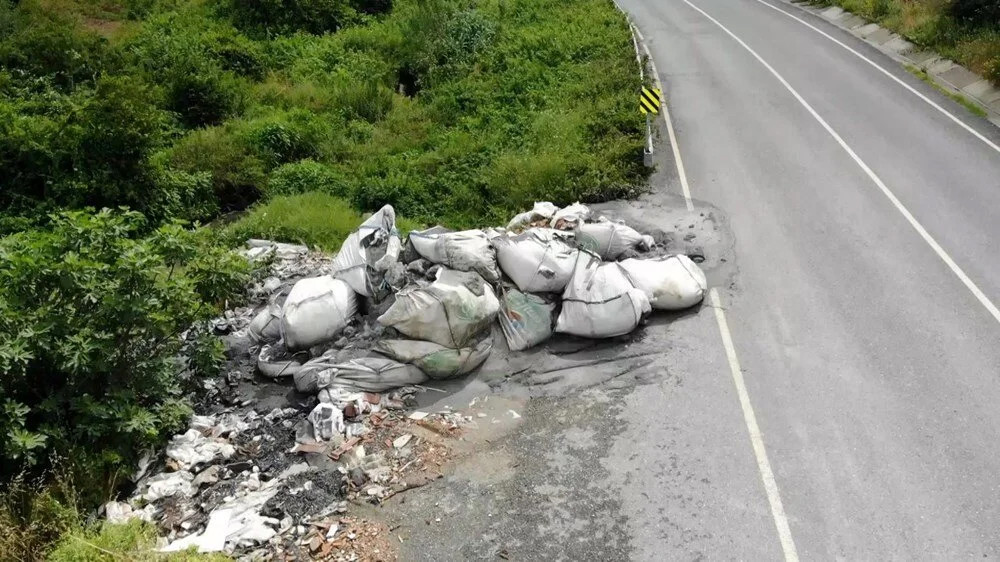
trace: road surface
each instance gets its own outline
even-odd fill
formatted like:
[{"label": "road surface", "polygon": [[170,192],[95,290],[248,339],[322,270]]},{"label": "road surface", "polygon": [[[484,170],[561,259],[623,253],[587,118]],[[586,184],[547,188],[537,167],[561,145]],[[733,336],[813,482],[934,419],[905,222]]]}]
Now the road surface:
[{"label": "road surface", "polygon": [[781,12],[791,13],[854,48],[997,143],[996,128],[971,116],[860,40],[777,0],[622,0],[644,35],[664,83],[692,196],[726,210],[731,218],[738,269],[732,290],[722,298],[798,556],[803,559],[996,559],[1000,548],[1000,324],[861,166],[865,164],[988,299],[1000,303],[1000,152],[848,50]]},{"label": "road surface", "polygon": [[[607,348],[555,352],[558,359],[580,368],[540,367],[518,385],[502,383],[507,398],[482,416],[484,427],[506,427],[453,473],[388,508],[399,527],[401,559],[633,560],[917,560],[997,559],[1000,555],[1000,323],[988,307],[1000,299],[1000,156],[998,131],[933,90],[860,40],[779,0],[620,0],[645,36],[663,82],[695,210],[687,214],[671,147],[663,146],[654,193],[616,210],[623,216],[696,232],[734,344],[728,355],[711,301],[695,314],[656,318],[626,350]],[[786,14],[790,12],[862,54],[945,110],[945,114],[851,52]],[[473,385],[446,401],[462,407],[479,391]],[[505,410],[521,408],[515,421]]]}]

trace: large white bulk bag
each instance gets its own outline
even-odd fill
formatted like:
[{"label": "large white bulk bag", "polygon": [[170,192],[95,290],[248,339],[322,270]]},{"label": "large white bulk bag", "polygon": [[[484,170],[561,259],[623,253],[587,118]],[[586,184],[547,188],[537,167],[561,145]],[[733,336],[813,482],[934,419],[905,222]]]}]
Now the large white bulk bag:
[{"label": "large white bulk bag", "polygon": [[599,257],[586,252],[582,252],[576,266],[573,277],[563,293],[562,309],[558,318],[555,331],[593,338],[602,338],[627,334],[637,327],[643,315],[651,311],[649,301],[644,292],[633,286],[617,263],[603,263]]},{"label": "large white bulk bag", "polygon": [[357,302],[354,290],[344,281],[327,276],[302,279],[294,285],[284,304],[281,325],[281,330],[285,345],[290,350],[307,349],[318,344],[332,339],[344,329],[357,311]]},{"label": "large white bulk bag", "polygon": [[447,379],[468,374],[486,361],[492,349],[492,339],[486,338],[474,346],[458,349],[451,349],[432,342],[413,340],[380,340],[373,349],[403,363],[412,363],[432,379]]},{"label": "large white bulk bag", "polygon": [[[373,296],[373,281],[369,265],[380,271],[384,271],[390,262],[397,261],[401,245],[396,229],[394,208],[390,205],[386,205],[363,222],[355,232],[351,233],[343,243],[333,263],[332,275],[347,282],[355,292],[364,296]],[[379,248],[379,254],[385,253],[375,263],[369,264],[374,248]]]},{"label": "large white bulk bag", "polygon": [[[473,273],[456,274],[457,272],[442,269],[436,281],[427,287],[408,287],[397,293],[394,304],[377,319],[383,325],[393,327],[411,338],[429,341],[454,349],[465,347],[479,334],[489,328],[499,309],[499,303],[492,289],[481,277]],[[471,280],[475,293],[463,280]]]},{"label": "large white bulk bag", "polygon": [[491,246],[487,234],[480,230],[469,230],[457,232],[437,233],[410,232],[409,239],[418,254],[429,261],[459,271],[476,272],[489,282],[497,282],[500,277],[494,250]]},{"label": "large white bulk bag", "polygon": [[365,357],[337,363],[333,354],[325,354],[306,363],[294,376],[294,384],[299,392],[313,394],[325,388],[338,387],[357,392],[381,392],[426,381],[427,377],[419,368],[381,357]]},{"label": "large white bulk bag", "polygon": [[603,260],[612,261],[616,259],[628,250],[638,247],[647,248],[651,246],[653,241],[651,237],[645,236],[623,223],[610,222],[602,216],[598,223],[580,223],[575,231],[577,245],[582,249],[597,253]]},{"label": "large white bulk bag", "polygon": [[533,230],[514,237],[499,237],[492,240],[493,245],[496,249],[498,261],[503,272],[514,281],[520,290],[527,292],[561,292],[572,276],[579,251],[558,239]]},{"label": "large white bulk bag", "polygon": [[652,308],[666,310],[676,310],[691,307],[702,301],[707,290],[707,280],[702,269],[685,255],[672,255],[661,258],[648,260],[628,259],[619,263],[634,286],[642,290],[648,297]]},{"label": "large white bulk bag", "polygon": [[281,338],[281,318],[282,316],[281,307],[275,303],[271,303],[259,312],[250,323],[248,330],[250,336],[257,344],[269,343],[273,343],[277,341]]},{"label": "large white bulk bag", "polygon": [[510,350],[518,351],[530,348],[549,338],[552,334],[553,314],[556,307],[555,303],[536,295],[522,292],[515,289],[511,289],[504,292],[501,298],[501,307],[498,316],[498,320]]}]

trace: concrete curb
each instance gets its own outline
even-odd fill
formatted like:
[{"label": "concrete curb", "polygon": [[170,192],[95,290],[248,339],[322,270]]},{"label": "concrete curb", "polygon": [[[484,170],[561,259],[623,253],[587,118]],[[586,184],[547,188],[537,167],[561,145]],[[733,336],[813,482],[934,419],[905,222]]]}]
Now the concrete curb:
[{"label": "concrete curb", "polygon": [[983,109],[987,114],[987,119],[995,125],[1000,126],[1000,90],[988,80],[949,60],[944,59],[934,52],[922,50],[901,36],[839,7],[815,6],[808,0],[781,0],[785,4],[814,15],[860,38],[898,62],[921,69],[937,84],[946,90],[960,94]]}]

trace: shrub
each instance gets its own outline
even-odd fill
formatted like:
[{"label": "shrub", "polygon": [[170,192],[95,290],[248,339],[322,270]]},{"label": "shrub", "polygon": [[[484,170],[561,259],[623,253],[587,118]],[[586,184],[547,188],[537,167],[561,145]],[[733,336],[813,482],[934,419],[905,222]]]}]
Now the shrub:
[{"label": "shrub", "polygon": [[6,20],[7,31],[0,37],[0,67],[20,70],[34,76],[50,77],[56,85],[65,89],[70,89],[79,84],[91,81],[108,66],[111,54],[104,39],[97,34],[79,29],[71,16],[56,10],[47,9],[37,1],[29,0],[13,7],[5,1],[0,6],[0,19]]},{"label": "shrub", "polygon": [[266,177],[265,166],[256,152],[238,132],[234,125],[195,130],[180,140],[170,150],[168,158],[172,167],[192,173],[205,172],[211,174],[213,190],[220,209],[224,211],[239,210],[247,207],[258,199],[263,190]]},{"label": "shrub", "polygon": [[313,191],[317,191],[343,197],[347,191],[346,180],[337,172],[327,165],[311,160],[303,160],[298,162],[283,165],[275,170],[268,180],[266,193],[268,198],[283,195],[291,195]]},{"label": "shrub", "polygon": [[49,452],[72,460],[74,465],[98,479],[131,462],[139,449],[155,444],[181,428],[190,411],[182,399],[182,373],[192,371],[176,361],[185,344],[177,334],[214,312],[224,299],[237,296],[249,279],[249,265],[242,258],[223,251],[176,225],[163,226],[146,239],[135,238],[144,226],[139,213],[104,210],[97,213],[71,212],[52,217],[51,229],[16,234],[0,241],[0,393],[4,398],[0,420],[0,476],[8,477],[25,467],[45,466]]},{"label": "shrub", "polygon": [[198,127],[216,125],[239,112],[243,104],[242,85],[230,73],[222,71],[214,64],[193,62],[178,66],[170,71],[167,88],[167,106],[180,115],[182,122],[189,127]]},{"label": "shrub", "polygon": [[295,33],[299,31],[315,34],[320,34],[336,30],[343,26],[356,22],[359,15],[348,0],[229,0],[224,8],[238,28],[266,36]]},{"label": "shrub", "polygon": [[975,27],[989,27],[1000,28],[1000,0],[953,0],[949,7],[950,13],[957,21]]},{"label": "shrub", "polygon": [[356,83],[345,83],[336,88],[335,95],[338,103],[346,117],[365,120],[371,122],[377,121],[384,117],[390,110],[393,104],[393,92],[380,84],[368,81]]}]

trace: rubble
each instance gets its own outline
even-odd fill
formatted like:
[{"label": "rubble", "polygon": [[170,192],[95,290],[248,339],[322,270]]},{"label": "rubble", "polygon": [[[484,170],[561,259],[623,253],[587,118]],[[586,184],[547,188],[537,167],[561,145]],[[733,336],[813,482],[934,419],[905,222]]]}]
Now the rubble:
[{"label": "rubble", "polygon": [[[105,517],[116,522],[137,516],[157,524],[166,551],[195,547],[202,552],[225,552],[243,559],[371,559],[376,550],[392,557],[382,524],[347,515],[352,503],[378,503],[441,477],[455,440],[479,420],[453,411],[415,411],[415,396],[433,389],[422,382],[474,375],[498,353],[504,357],[525,354],[561,332],[599,339],[635,331],[652,309],[673,309],[697,305],[707,288],[703,272],[686,256],[665,255],[665,248],[630,226],[602,218],[590,223],[591,210],[580,202],[562,209],[542,201],[503,227],[454,233],[438,227],[411,234],[405,246],[397,235],[393,207],[382,207],[345,241],[335,260],[297,245],[249,240],[246,258],[267,264],[270,274],[249,290],[256,306],[230,309],[212,324],[226,346],[225,375],[208,382],[187,431],[174,437],[160,455],[149,456],[130,499],[104,505]],[[270,397],[242,388],[271,387]],[[502,415],[509,421],[521,416],[512,408]]]}]

